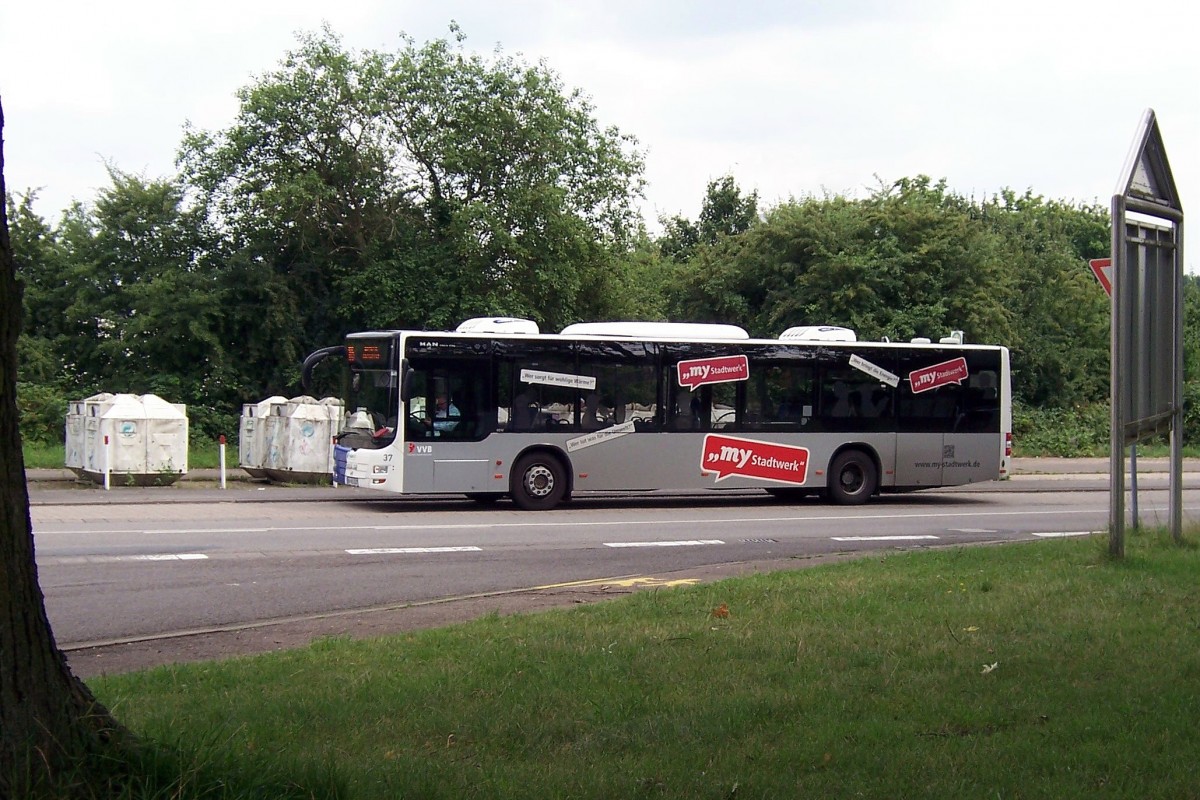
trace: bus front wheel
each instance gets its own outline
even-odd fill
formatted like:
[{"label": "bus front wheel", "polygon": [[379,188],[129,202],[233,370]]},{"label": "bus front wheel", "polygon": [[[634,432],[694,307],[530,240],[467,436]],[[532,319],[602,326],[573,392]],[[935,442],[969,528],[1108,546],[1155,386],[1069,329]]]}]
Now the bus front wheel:
[{"label": "bus front wheel", "polygon": [[521,457],[516,464],[512,474],[513,485],[511,491],[512,499],[517,506],[526,510],[548,510],[559,504],[566,497],[567,483],[564,468],[558,459],[543,453],[534,453]]},{"label": "bus front wheel", "polygon": [[873,495],[877,487],[878,477],[874,461],[870,456],[860,450],[848,450],[839,454],[832,462],[829,471],[828,493],[831,500],[840,505],[855,505],[864,503]]}]

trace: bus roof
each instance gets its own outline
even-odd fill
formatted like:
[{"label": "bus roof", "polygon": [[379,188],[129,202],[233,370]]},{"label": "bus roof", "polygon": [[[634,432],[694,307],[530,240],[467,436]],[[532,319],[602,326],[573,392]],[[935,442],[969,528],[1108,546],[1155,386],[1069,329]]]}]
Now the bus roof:
[{"label": "bus roof", "polygon": [[746,330],[738,326],[726,324],[696,323],[623,321],[615,322],[578,323],[569,325],[562,330],[561,334],[565,336],[578,336],[632,338],[665,338],[683,340],[745,340],[751,338]]}]

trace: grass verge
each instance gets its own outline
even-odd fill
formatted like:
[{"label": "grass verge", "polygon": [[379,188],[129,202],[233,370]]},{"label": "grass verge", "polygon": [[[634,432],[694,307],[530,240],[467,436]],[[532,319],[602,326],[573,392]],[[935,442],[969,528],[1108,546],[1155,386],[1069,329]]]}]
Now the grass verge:
[{"label": "grass verge", "polygon": [[188,747],[195,736],[220,741],[227,760],[278,758],[300,765],[335,765],[340,796],[359,798],[644,797],[1194,797],[1198,793],[1189,753],[1200,751],[1200,598],[1195,591],[1200,550],[1173,545],[1161,532],[1130,536],[1124,561],[1108,561],[1103,538],[907,553],[685,588],[642,592],[624,600],[534,615],[500,617],[373,641],[323,640],[304,650],[96,679],[90,685],[123,721],[148,739]]},{"label": "grass verge", "polygon": [[[36,442],[25,442],[22,447],[25,467],[29,469],[63,469],[65,460],[64,444],[58,443],[47,444]],[[218,443],[206,441],[202,443],[190,442],[188,450],[188,469],[218,468],[220,464]],[[227,445],[225,456],[227,468],[231,469],[237,466],[238,452],[236,445]]]}]

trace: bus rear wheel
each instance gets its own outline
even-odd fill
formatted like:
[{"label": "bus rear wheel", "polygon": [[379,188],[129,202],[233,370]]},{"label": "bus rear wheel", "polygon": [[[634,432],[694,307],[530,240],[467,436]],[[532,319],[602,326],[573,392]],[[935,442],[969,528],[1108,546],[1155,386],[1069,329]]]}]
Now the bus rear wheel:
[{"label": "bus rear wheel", "polygon": [[558,459],[545,453],[534,453],[522,457],[518,460],[512,473],[511,497],[516,505],[525,510],[547,510],[555,507],[566,497],[567,482],[564,468]]},{"label": "bus rear wheel", "polygon": [[855,505],[865,503],[874,493],[877,487],[878,476],[874,461],[870,456],[860,450],[847,450],[835,457],[829,469],[828,492],[830,499],[835,503],[841,505]]}]

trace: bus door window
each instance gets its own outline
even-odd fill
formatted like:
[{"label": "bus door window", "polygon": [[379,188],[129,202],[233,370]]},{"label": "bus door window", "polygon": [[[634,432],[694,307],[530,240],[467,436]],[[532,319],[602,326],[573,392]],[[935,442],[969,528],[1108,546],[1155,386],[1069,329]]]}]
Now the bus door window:
[{"label": "bus door window", "polygon": [[373,338],[358,338],[347,341],[347,363],[349,370],[348,393],[345,410],[346,417],[338,442],[355,447],[380,448],[391,443],[395,438],[400,405],[399,374],[391,339]]}]

